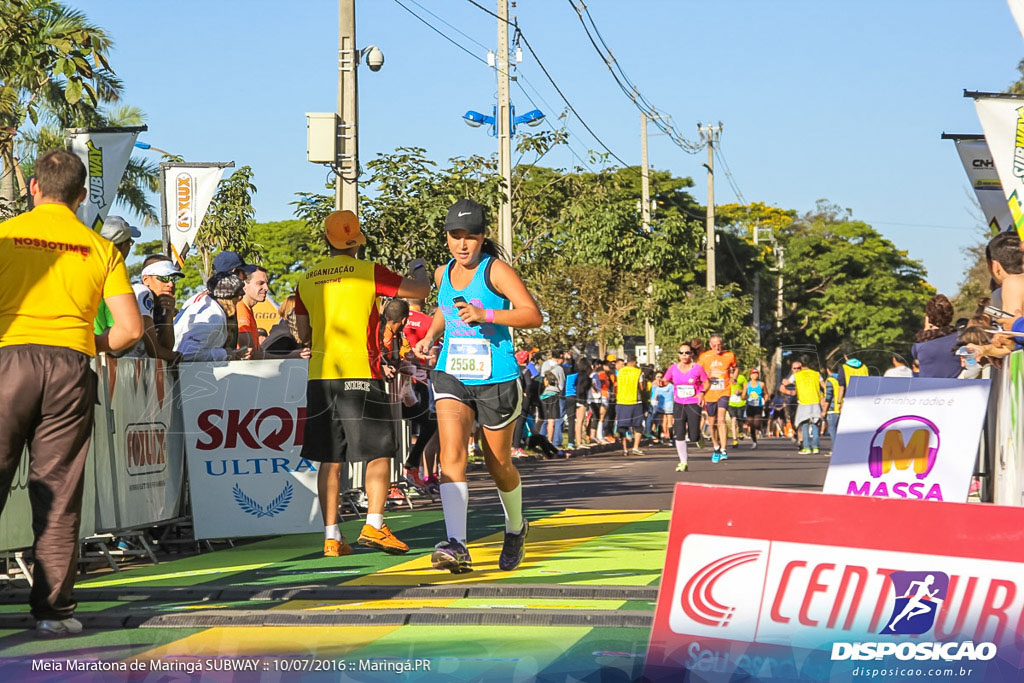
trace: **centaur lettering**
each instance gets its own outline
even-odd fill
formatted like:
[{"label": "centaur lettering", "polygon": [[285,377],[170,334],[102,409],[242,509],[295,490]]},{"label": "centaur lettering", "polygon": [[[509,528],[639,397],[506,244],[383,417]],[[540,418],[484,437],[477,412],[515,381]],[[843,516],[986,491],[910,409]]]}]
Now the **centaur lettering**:
[{"label": "centaur lettering", "polygon": [[176,194],[177,200],[176,223],[176,227],[183,231],[189,231],[192,227],[192,176],[186,173],[179,173],[176,179]]},{"label": "centaur lettering", "polygon": [[103,165],[103,152],[102,148],[97,148],[92,140],[88,140],[86,144],[88,151],[89,191],[89,201],[100,208],[105,207],[104,190]]}]

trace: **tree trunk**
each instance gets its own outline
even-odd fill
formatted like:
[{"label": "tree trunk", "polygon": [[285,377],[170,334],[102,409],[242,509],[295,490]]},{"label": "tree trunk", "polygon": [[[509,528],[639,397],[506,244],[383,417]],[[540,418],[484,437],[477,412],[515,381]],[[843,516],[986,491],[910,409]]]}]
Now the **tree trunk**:
[{"label": "tree trunk", "polygon": [[0,140],[0,183],[0,202],[4,203],[13,208],[16,199],[15,184],[15,165],[13,151],[13,139],[5,137]]}]

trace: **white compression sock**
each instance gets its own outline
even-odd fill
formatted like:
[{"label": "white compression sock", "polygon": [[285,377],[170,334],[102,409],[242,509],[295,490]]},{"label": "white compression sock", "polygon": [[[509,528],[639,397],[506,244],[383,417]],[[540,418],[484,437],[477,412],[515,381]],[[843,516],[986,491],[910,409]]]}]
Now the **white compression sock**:
[{"label": "white compression sock", "polygon": [[383,527],[383,514],[368,513],[366,517],[366,523],[379,531]]},{"label": "white compression sock", "polygon": [[325,540],[334,540],[340,542],[342,537],[338,525],[334,523],[334,525],[325,526]]},{"label": "white compression sock", "polygon": [[468,492],[468,484],[463,482],[440,483],[440,493],[446,528],[447,536],[465,544],[467,532]]},{"label": "white compression sock", "polygon": [[686,441],[681,441],[677,440],[675,443],[677,453],[682,464],[687,464],[688,454],[688,445]]},{"label": "white compression sock", "polygon": [[522,529],[523,522],[522,511],[522,486],[521,482],[512,491],[504,492],[499,489],[498,491],[505,515],[505,521],[506,533],[514,533],[518,534]]}]

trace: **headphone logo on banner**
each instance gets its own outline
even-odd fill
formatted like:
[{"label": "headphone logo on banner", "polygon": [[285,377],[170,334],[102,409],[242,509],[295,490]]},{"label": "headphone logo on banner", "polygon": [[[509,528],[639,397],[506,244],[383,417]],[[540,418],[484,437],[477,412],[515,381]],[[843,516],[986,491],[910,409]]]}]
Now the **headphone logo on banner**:
[{"label": "headphone logo on banner", "polygon": [[761,556],[761,551],[747,551],[729,555],[709,563],[695,573],[687,582],[682,592],[681,607],[688,617],[698,623],[709,626],[727,627],[735,612],[736,607],[723,605],[714,598],[713,592],[715,583],[724,575],[735,568],[757,560]]},{"label": "headphone logo on banner", "polygon": [[934,468],[940,443],[939,428],[928,419],[917,416],[906,415],[889,420],[879,427],[872,438],[868,463],[870,475],[874,478],[879,478],[893,469],[904,470],[912,469],[917,479],[925,479]]},{"label": "headphone logo on banner", "polygon": [[947,595],[949,580],[948,574],[935,571],[897,571],[889,575],[888,579],[892,582],[896,598],[891,616],[881,634],[919,635],[926,633],[933,628],[936,616]]}]

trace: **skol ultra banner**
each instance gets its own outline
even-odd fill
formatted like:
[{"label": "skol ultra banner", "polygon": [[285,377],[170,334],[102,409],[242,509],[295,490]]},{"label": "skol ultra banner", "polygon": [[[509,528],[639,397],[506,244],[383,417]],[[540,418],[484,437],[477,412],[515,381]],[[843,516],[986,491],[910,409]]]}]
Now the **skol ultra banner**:
[{"label": "skol ultra banner", "polygon": [[947,138],[954,140],[960,158],[986,220],[993,234],[1013,227],[1012,219],[993,160],[983,135],[948,135]]},{"label": "skol ultra banner", "polygon": [[1015,230],[1024,237],[1024,142],[1024,97],[987,93],[966,93],[974,98],[977,112],[1008,206]]},{"label": "skol ultra banner", "polygon": [[862,377],[851,383],[845,398],[823,491],[828,493],[935,501],[964,502],[967,498],[987,406],[990,380],[974,380]]},{"label": "skol ultra banner", "polygon": [[842,683],[861,681],[1020,681],[1024,670],[1024,508],[962,503],[924,504],[917,501],[677,483],[663,572],[643,680],[718,683],[773,680]]},{"label": "skol ultra banner", "polygon": [[68,149],[82,160],[87,170],[86,188],[88,193],[77,212],[79,219],[87,226],[98,232],[116,198],[119,185],[122,179],[138,134],[148,129],[145,125],[132,127],[93,129],[75,128],[66,130]]},{"label": "skol ultra banner", "polygon": [[164,232],[171,251],[171,256],[183,267],[191,245],[194,241],[226,167],[231,167],[234,163],[183,163],[165,162],[160,164],[162,173]]},{"label": "skol ultra banner", "polygon": [[248,361],[229,363],[183,363],[179,369],[180,390],[191,497],[196,538],[219,538],[311,532],[323,529],[317,495],[317,474],[320,464],[299,457],[304,435],[307,360]]}]

